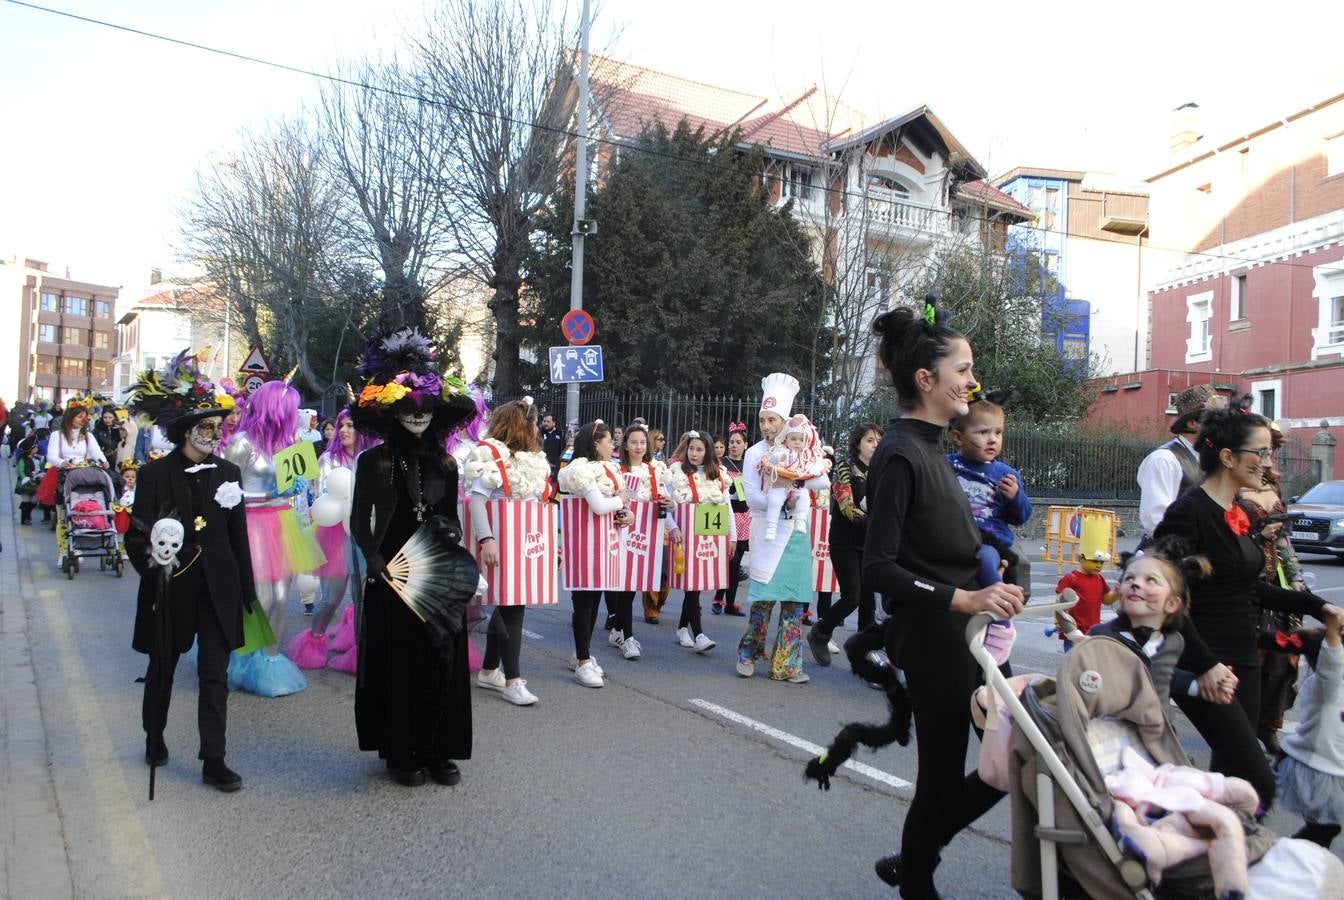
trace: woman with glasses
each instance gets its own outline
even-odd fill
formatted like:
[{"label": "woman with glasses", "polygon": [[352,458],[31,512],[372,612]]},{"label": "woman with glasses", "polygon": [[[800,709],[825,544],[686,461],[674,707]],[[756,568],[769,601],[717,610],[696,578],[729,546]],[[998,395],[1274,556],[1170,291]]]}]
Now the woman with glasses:
[{"label": "woman with glasses", "polygon": [[[1199,696],[1214,703],[1200,703],[1198,697],[1175,697],[1177,703],[1214,750],[1210,769],[1247,779],[1255,786],[1266,808],[1271,803],[1275,784],[1251,725],[1259,721],[1261,682],[1257,652],[1258,622],[1263,608],[1326,619],[1344,617],[1344,611],[1308,592],[1282,589],[1263,580],[1264,554],[1252,532],[1250,517],[1237,498],[1242,489],[1258,489],[1273,451],[1269,423],[1263,417],[1235,408],[1205,412],[1195,444],[1204,478],[1201,484],[1170,504],[1153,537],[1173,536],[1185,542],[1188,552],[1206,557],[1213,568],[1210,577],[1191,581],[1190,627],[1184,628],[1186,647],[1179,666],[1198,675]],[[1215,704],[1232,696],[1238,703],[1220,708]]]}]

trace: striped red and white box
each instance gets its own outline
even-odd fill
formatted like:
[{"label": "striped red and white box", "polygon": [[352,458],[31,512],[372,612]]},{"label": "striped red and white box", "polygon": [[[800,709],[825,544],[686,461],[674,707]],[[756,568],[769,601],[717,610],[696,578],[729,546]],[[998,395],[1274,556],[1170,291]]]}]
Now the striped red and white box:
[{"label": "striped red and white box", "polygon": [[634,523],[622,531],[621,580],[621,590],[642,592],[660,590],[664,555],[664,538],[665,524],[661,507],[655,501],[630,502],[629,507],[634,517]]},{"label": "striped red and white box", "polygon": [[830,512],[828,508],[813,508],[810,512],[809,536],[812,554],[814,591],[839,592],[838,579],[834,570],[830,551],[829,538]]},{"label": "striped red and white box", "polygon": [[[730,556],[728,550],[729,536],[694,535],[694,517],[696,503],[678,504],[674,509],[674,516],[685,542],[685,560],[683,573],[679,574],[673,569],[669,577],[670,587],[675,590],[698,591],[713,591],[728,587],[728,567]],[[724,510],[725,520],[731,515],[726,504]]]},{"label": "striped red and white box", "polygon": [[603,591],[620,589],[621,577],[620,561],[621,553],[621,534],[614,521],[614,513],[599,516],[592,513],[586,501],[582,498],[564,497],[559,501],[561,530],[563,545],[563,561],[564,585],[568,590]]},{"label": "striped red and white box", "polygon": [[[480,566],[481,572],[489,584],[489,590],[477,603],[505,606],[557,604],[559,591],[557,571],[558,561],[557,510],[553,505],[534,501],[500,499],[486,501],[486,510],[491,532],[495,535],[501,562],[497,567]],[[470,505],[464,509],[463,526],[469,552],[479,561],[479,548],[471,521]]]}]

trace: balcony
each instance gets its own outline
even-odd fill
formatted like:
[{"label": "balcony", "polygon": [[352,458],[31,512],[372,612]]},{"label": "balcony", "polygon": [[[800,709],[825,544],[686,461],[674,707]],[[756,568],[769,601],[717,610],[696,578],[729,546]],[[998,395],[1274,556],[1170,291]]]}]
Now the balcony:
[{"label": "balcony", "polygon": [[892,236],[910,237],[921,236],[929,238],[949,235],[953,232],[949,210],[910,202],[881,191],[870,190],[864,197],[864,212],[868,226],[885,232]]}]

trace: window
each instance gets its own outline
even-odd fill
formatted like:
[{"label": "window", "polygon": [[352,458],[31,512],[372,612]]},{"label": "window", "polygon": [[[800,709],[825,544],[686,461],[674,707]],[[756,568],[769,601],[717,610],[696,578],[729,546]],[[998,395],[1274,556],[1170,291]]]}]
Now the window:
[{"label": "window", "polygon": [[1326,177],[1344,174],[1344,133],[1325,139]]},{"label": "window", "polygon": [[95,299],[93,302],[94,315],[98,318],[110,318],[111,314],[111,304],[108,300]]},{"label": "window", "polygon": [[54,343],[59,342],[58,330],[58,326],[51,324],[38,324],[38,340],[43,342]]},{"label": "window", "polygon": [[865,271],[865,295],[866,299],[877,304],[884,310],[890,306],[892,294],[892,277],[890,272],[878,267],[869,265]]},{"label": "window", "polygon": [[87,337],[84,329],[71,327],[66,326],[62,330],[62,343],[71,346],[86,346]]},{"label": "window", "polygon": [[91,378],[94,387],[100,387],[110,382],[110,363],[103,361],[94,361],[91,366]]},{"label": "window", "polygon": [[1165,413],[1173,415],[1177,413],[1176,400],[1178,396],[1178,392],[1168,392]]},{"label": "window", "polygon": [[62,357],[60,363],[60,373],[64,375],[82,377],[87,377],[88,371],[88,365],[85,359],[80,358]]},{"label": "window", "polygon": [[89,316],[89,300],[85,298],[67,296],[65,299],[65,313],[69,315],[82,316]]},{"label": "window", "polygon": [[40,310],[50,312],[60,312],[61,306],[60,297],[57,293],[43,292],[40,299]]},{"label": "window", "polygon": [[1211,326],[1213,299],[1213,292],[1209,291],[1187,297],[1187,320],[1190,329],[1187,341],[1186,363],[1211,361]]},{"label": "window", "polygon": [[52,356],[42,355],[37,356],[37,372],[40,374],[55,374],[57,369],[56,358]]},{"label": "window", "polygon": [[1088,356],[1088,338],[1084,336],[1065,336],[1062,340],[1062,354],[1064,358],[1072,360],[1086,360]]},{"label": "window", "polygon": [[885,176],[869,174],[865,177],[865,182],[868,187],[888,191],[903,199],[908,199],[910,193],[909,188],[894,179]]},{"label": "window", "polygon": [[1042,227],[1047,231],[1053,231],[1056,227],[1056,219],[1059,209],[1059,199],[1060,193],[1057,188],[1047,188],[1043,191],[1045,197],[1042,220]]},{"label": "window", "polygon": [[1328,356],[1344,355],[1344,261],[1313,266],[1314,289],[1312,295],[1317,301],[1317,324],[1311,331],[1313,341],[1311,355],[1312,360]]},{"label": "window", "polygon": [[143,363],[142,368],[148,370],[156,369],[156,357],[146,355],[143,359]]},{"label": "window", "polygon": [[111,349],[112,345],[112,333],[104,331],[93,331],[93,346],[98,349]]},{"label": "window", "polygon": [[803,201],[811,200],[813,193],[813,179],[814,173],[812,168],[796,164],[788,164],[784,169],[782,178],[781,193],[782,198],[792,198]]},{"label": "window", "polygon": [[1231,321],[1238,321],[1247,319],[1248,283],[1248,276],[1244,274],[1234,276],[1231,293],[1230,316]]},{"label": "window", "polygon": [[1251,382],[1250,389],[1254,411],[1271,420],[1276,419],[1283,411],[1283,392],[1281,379]]}]

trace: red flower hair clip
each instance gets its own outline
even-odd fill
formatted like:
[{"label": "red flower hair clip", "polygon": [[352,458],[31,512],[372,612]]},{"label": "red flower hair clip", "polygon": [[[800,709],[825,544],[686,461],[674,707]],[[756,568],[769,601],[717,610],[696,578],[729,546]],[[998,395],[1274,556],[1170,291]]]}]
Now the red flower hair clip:
[{"label": "red flower hair clip", "polygon": [[1248,535],[1251,529],[1250,519],[1245,511],[1239,506],[1235,504],[1224,512],[1224,520],[1233,533],[1240,537]]}]

